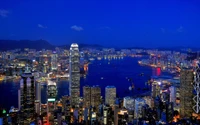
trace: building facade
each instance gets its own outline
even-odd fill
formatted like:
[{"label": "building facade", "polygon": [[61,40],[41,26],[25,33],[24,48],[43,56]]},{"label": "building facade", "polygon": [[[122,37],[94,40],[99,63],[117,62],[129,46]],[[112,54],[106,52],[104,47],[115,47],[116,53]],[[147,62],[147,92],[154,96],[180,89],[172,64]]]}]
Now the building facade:
[{"label": "building facade", "polygon": [[98,108],[101,103],[101,88],[98,86],[94,86],[92,87],[91,88],[91,105],[92,107],[96,107],[97,110]]},{"label": "building facade", "polygon": [[123,105],[127,110],[133,111],[135,106],[135,99],[129,96],[125,97],[124,96]]},{"label": "building facade", "polygon": [[105,103],[109,105],[114,105],[115,104],[116,94],[116,87],[114,86],[107,86],[105,89]]},{"label": "building facade", "polygon": [[21,111],[20,116],[20,124],[28,124],[33,120],[35,113],[35,82],[34,77],[31,72],[30,68],[27,66],[24,73],[22,74],[20,82],[20,86],[19,95],[20,93],[19,101],[20,113]]},{"label": "building facade", "polygon": [[144,99],[142,98],[136,98],[135,101],[135,105],[134,118],[137,119],[142,117],[142,107],[146,104]]},{"label": "building facade", "polygon": [[180,116],[183,117],[190,118],[188,117],[192,116],[193,111],[192,106],[193,108],[193,83],[194,77],[193,70],[189,69],[182,69],[180,75]]},{"label": "building facade", "polygon": [[51,58],[51,70],[57,70],[57,57],[58,57],[56,53],[54,53],[56,52],[52,53]]},{"label": "building facade", "polygon": [[79,51],[78,44],[74,43],[73,43],[70,48],[70,52],[69,67],[70,78],[69,81],[69,87],[70,101],[71,105],[77,107],[79,106],[80,90],[80,72],[79,63],[80,65]]},{"label": "building facade", "polygon": [[57,87],[55,82],[48,80],[47,91],[47,112],[48,116],[47,117],[48,123],[51,123],[51,125],[54,121],[54,111],[56,107],[56,102],[55,104],[57,93]]},{"label": "building facade", "polygon": [[84,100],[83,104],[84,102],[84,107],[87,108],[89,108],[91,105],[91,90],[90,86],[84,86],[83,89],[83,102]]}]

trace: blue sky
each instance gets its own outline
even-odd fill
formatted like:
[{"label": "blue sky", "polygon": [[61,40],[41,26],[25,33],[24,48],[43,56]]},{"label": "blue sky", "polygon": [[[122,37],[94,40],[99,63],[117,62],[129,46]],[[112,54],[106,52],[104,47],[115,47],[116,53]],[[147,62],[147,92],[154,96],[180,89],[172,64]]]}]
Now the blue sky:
[{"label": "blue sky", "polygon": [[12,39],[16,40],[27,39],[33,40],[44,39],[55,45],[69,44],[73,42],[84,43],[93,43],[108,46],[125,47],[129,46],[150,47],[155,47],[188,46],[193,47],[200,46],[200,2],[197,0],[0,0],[0,39]]}]

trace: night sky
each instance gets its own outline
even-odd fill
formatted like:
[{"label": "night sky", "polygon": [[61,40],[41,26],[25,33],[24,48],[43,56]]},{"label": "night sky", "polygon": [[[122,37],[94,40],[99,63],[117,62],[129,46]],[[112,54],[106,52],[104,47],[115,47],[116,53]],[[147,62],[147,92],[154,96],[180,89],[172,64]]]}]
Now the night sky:
[{"label": "night sky", "polygon": [[200,4],[199,0],[0,0],[0,39],[10,39],[17,40],[26,39],[33,40],[44,39],[55,45],[69,44],[73,42],[84,43],[93,43],[108,46],[125,47],[129,46],[148,47],[164,47],[181,46],[200,47]]}]

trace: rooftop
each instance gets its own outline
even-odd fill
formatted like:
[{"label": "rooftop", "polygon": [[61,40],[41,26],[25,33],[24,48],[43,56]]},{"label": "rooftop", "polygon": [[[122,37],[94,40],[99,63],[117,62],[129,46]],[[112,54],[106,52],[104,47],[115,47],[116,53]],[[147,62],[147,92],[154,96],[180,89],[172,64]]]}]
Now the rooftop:
[{"label": "rooftop", "polygon": [[105,88],[117,88],[114,86],[108,86]]},{"label": "rooftop", "polygon": [[56,82],[55,82],[48,80],[49,81],[47,82],[49,87],[51,85],[56,86]]},{"label": "rooftop", "polygon": [[72,43],[71,46],[72,48],[77,47],[78,47],[78,44],[76,43]]}]

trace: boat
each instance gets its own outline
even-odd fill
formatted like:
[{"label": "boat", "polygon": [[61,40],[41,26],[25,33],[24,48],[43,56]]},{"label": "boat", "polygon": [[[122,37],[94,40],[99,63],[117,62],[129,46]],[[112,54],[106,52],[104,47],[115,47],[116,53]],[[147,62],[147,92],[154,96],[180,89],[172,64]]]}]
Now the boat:
[{"label": "boat", "polygon": [[89,58],[90,61],[96,60],[93,58]]},{"label": "boat", "polygon": [[98,61],[99,60],[103,59],[101,57],[97,57]]}]

